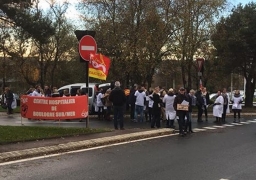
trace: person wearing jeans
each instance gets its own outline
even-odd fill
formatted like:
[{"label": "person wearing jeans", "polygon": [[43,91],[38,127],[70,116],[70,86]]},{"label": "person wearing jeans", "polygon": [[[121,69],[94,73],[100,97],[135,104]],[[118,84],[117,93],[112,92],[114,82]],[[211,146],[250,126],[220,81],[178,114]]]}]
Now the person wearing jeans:
[{"label": "person wearing jeans", "polygon": [[123,121],[124,117],[124,110],[126,102],[126,97],[124,92],[120,87],[120,82],[118,81],[115,82],[115,87],[111,92],[109,96],[109,100],[113,103],[114,115],[114,127],[117,131],[118,127],[118,119],[119,121],[119,125],[121,130],[124,130],[124,125]]},{"label": "person wearing jeans", "polygon": [[138,90],[135,92],[134,96],[136,97],[135,106],[135,121],[142,122],[143,122],[143,114],[144,106],[146,99],[146,95],[144,87],[141,87],[139,84],[137,87]]}]

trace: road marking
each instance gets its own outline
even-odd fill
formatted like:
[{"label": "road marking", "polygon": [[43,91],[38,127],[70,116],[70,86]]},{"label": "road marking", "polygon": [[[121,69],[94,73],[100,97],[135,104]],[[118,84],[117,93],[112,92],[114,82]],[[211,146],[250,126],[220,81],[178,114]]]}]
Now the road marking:
[{"label": "road marking", "polygon": [[211,127],[203,127],[204,129],[215,130],[217,128]]},{"label": "road marking", "polygon": [[214,126],[212,127],[219,128],[225,128],[225,126]]},{"label": "road marking", "polygon": [[206,129],[194,128],[193,130],[196,132],[205,131],[206,131]]},{"label": "road marking", "polygon": [[250,122],[239,122],[242,124],[250,124]]},{"label": "road marking", "polygon": [[225,124],[222,126],[230,127],[234,127],[236,125]]},{"label": "road marking", "polygon": [[242,124],[236,123],[232,123],[230,124],[240,126],[244,124]]},{"label": "road marking", "polygon": [[254,120],[247,120],[250,122],[256,122],[256,119],[252,119]]}]

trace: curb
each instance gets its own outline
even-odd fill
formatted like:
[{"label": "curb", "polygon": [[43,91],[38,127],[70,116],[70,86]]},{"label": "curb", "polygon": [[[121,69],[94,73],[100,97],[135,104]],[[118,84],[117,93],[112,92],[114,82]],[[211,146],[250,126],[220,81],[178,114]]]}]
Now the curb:
[{"label": "curb", "polygon": [[151,130],[142,132],[138,132],[134,133],[119,135],[107,137],[99,138],[88,140],[73,142],[51,146],[41,147],[22,150],[0,153],[0,163],[6,162],[14,160],[34,157],[44,155],[49,155],[49,154],[65,152],[73,150],[77,150],[81,149],[95,147],[110,144],[121,142],[125,142],[133,140],[136,140],[149,137],[155,137],[161,135],[165,135],[169,134],[174,133],[174,129],[165,128],[163,129]]}]

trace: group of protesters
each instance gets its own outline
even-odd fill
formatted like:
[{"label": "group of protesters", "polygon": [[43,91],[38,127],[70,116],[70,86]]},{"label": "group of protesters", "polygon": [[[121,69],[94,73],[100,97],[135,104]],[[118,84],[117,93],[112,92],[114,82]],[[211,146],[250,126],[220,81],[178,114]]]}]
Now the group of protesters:
[{"label": "group of protesters", "polygon": [[[128,95],[123,91],[121,98],[126,95],[126,99],[122,98],[123,99],[120,105],[128,104],[130,120],[136,123],[150,122],[150,128],[160,128],[161,121],[166,121],[166,128],[175,128],[174,123],[176,119],[179,126],[179,135],[184,136],[188,133],[193,133],[192,126],[192,111],[197,108],[197,122],[199,123],[204,121],[208,121],[208,109],[210,105],[213,109],[213,115],[216,119],[214,123],[226,123],[226,113],[230,113],[229,107],[229,103],[232,103],[232,110],[234,113],[234,122],[236,122],[236,114],[238,114],[238,121],[240,121],[240,117],[242,98],[238,90],[236,90],[234,96],[230,98],[225,88],[217,92],[216,98],[215,102],[210,100],[206,87],[202,87],[196,91],[192,89],[189,90],[182,87],[176,92],[173,88],[166,90],[158,86],[154,88],[149,88],[148,90],[143,86],[135,84],[129,91]],[[110,96],[113,90],[108,89],[105,93],[103,89],[100,89],[96,97],[96,103],[98,114],[98,118],[101,119],[111,120],[111,108],[115,106],[111,100]],[[115,115],[115,109],[114,111],[114,121],[116,122],[121,119]],[[121,113],[122,125],[123,129],[123,118],[124,112]],[[117,128],[116,123],[114,128]],[[205,118],[203,120],[203,113]]]},{"label": "group of protesters", "polygon": [[27,92],[25,94],[30,96],[45,97],[59,97],[60,95],[57,88],[55,87],[51,88],[53,89],[49,88],[50,87],[46,85],[45,84],[44,89],[39,85],[37,85],[34,87],[29,88]]}]

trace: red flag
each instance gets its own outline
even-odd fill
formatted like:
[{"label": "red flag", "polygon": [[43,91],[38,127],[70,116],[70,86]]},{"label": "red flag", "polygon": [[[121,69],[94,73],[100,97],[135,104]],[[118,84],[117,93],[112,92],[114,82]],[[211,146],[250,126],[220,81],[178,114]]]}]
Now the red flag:
[{"label": "red flag", "polygon": [[101,54],[92,54],[90,55],[89,68],[89,76],[95,78],[103,80],[106,80],[110,66],[110,59],[107,57]]}]

